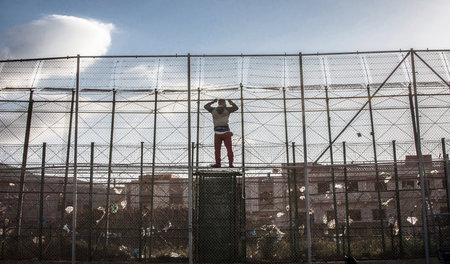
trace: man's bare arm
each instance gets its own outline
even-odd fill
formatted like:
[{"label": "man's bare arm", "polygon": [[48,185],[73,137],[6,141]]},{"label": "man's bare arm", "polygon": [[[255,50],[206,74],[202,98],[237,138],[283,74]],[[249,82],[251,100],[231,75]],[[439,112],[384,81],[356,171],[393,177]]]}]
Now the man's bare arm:
[{"label": "man's bare arm", "polygon": [[212,112],[214,109],[214,107],[210,106],[214,103],[217,102],[217,99],[214,99],[214,100],[206,104],[204,107],[208,112]]},{"label": "man's bare arm", "polygon": [[231,101],[233,100],[228,100],[228,103],[232,106],[227,108],[227,109],[230,113],[233,112],[237,111],[239,108],[234,102]]}]

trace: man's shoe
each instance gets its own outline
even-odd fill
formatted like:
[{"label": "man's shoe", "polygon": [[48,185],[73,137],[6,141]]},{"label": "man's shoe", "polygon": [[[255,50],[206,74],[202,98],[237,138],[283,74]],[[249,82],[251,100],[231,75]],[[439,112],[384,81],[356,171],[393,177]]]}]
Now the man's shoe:
[{"label": "man's shoe", "polygon": [[213,168],[219,168],[222,166],[219,164],[214,164],[210,166]]},{"label": "man's shoe", "polygon": [[234,168],[233,164],[231,162],[229,165],[230,168]]}]

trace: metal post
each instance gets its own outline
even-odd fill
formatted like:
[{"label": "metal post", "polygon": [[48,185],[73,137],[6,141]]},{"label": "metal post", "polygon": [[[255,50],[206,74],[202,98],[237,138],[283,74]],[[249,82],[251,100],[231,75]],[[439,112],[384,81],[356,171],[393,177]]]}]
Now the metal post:
[{"label": "metal post", "polygon": [[246,229],[246,203],[245,180],[246,176],[245,161],[245,143],[244,110],[243,89],[243,85],[241,81],[240,86],[240,92],[241,114],[241,155],[242,161],[241,159],[242,167],[242,197],[243,201],[242,216],[242,228],[241,232],[242,244],[243,262],[245,263],[247,259],[246,250],[247,252],[246,241],[246,236],[247,238]]},{"label": "metal post", "polygon": [[42,260],[42,246],[43,226],[44,217],[43,219],[44,196],[44,186],[45,168],[46,162],[45,164],[46,156],[46,144],[44,141],[42,148],[42,158],[41,173],[40,192],[40,196],[39,217],[39,246],[38,244],[39,252],[39,260]]},{"label": "metal post", "polygon": [[88,221],[89,225],[88,236],[88,245],[89,261],[92,261],[92,233],[93,225],[92,227],[93,221],[93,185],[94,165],[94,142],[91,142],[90,165],[90,170],[89,191],[89,204],[88,202],[89,210]]},{"label": "metal post", "polygon": [[[22,224],[23,204],[24,181],[25,181],[28,152],[30,135],[32,118],[33,106],[33,90],[30,90],[30,94],[27,115],[27,119],[25,135],[22,162],[19,188],[18,203],[16,219],[17,227],[17,238],[19,242],[20,240]],[[19,244],[19,250],[21,250],[20,243]]]},{"label": "metal post", "polygon": [[372,97],[370,91],[370,87],[371,86],[367,85],[367,91],[369,111],[370,116],[371,130],[372,142],[374,158],[375,173],[376,179],[376,186],[378,205],[378,215],[380,223],[382,246],[383,254],[384,252],[385,254],[386,250],[385,240],[383,215],[381,197],[381,184],[380,180],[378,163],[377,154],[376,139],[374,126],[374,122],[372,108]]},{"label": "metal post", "polygon": [[199,164],[199,142],[200,138],[199,134],[200,130],[200,87],[198,87],[197,94],[197,121],[196,140],[196,166],[195,164],[196,170],[198,170]]},{"label": "metal post", "polygon": [[190,54],[188,54],[187,61],[187,68],[188,74],[187,78],[188,114],[188,143],[187,147],[188,153],[188,207],[188,213],[189,249],[189,264],[193,264],[193,243],[192,245],[193,239],[193,231],[192,218],[193,214],[192,209],[193,211],[192,204],[192,188],[193,178],[192,180],[193,174],[191,160],[192,155],[190,150],[191,144],[191,86],[191,59]]},{"label": "metal post", "polygon": [[293,163],[295,167],[294,166],[293,172],[294,198],[295,196],[294,202],[295,208],[294,212],[295,216],[294,218],[295,222],[294,239],[295,237],[295,254],[296,262],[300,263],[301,261],[300,257],[299,256],[299,229],[300,223],[299,225],[298,200],[298,196],[297,175],[296,165],[295,152],[295,142],[292,142],[292,147]]},{"label": "metal post", "polygon": [[[426,263],[429,264],[430,262],[429,243],[427,217],[426,200],[425,202],[424,174],[422,168],[423,163],[420,161],[421,159],[419,158],[419,175],[421,192],[422,204],[422,219],[423,223],[424,241],[424,247],[425,251]],[[411,85],[408,86],[409,92],[409,99],[410,109],[412,121],[414,138],[416,150],[416,154],[418,157],[421,152],[420,146],[417,138],[418,136],[416,122],[414,107],[413,98],[411,87]]]},{"label": "metal post", "polygon": [[397,208],[397,220],[399,232],[398,233],[399,240],[398,244],[399,250],[399,255],[398,255],[401,259],[403,256],[403,240],[402,221],[401,206],[400,202],[399,181],[398,167],[396,149],[396,141],[394,140],[392,141],[393,149],[394,166],[395,186],[395,192]]},{"label": "metal post", "polygon": [[70,109],[68,135],[67,147],[66,156],[65,172],[64,177],[62,197],[60,217],[60,228],[59,232],[60,250],[60,255],[63,256],[64,245],[63,240],[63,233],[64,219],[66,203],[67,190],[67,186],[69,170],[70,158],[70,154],[72,130],[73,116],[74,112],[75,94],[75,90],[72,90],[71,105]]},{"label": "metal post", "polygon": [[[426,174],[423,156],[421,148],[421,139],[419,113],[418,97],[416,77],[414,58],[416,53],[411,48],[411,60],[413,81],[414,97],[414,108],[416,120],[417,142],[416,152],[418,148],[419,163],[420,171],[422,171],[423,179],[421,186],[423,186],[427,195],[422,197],[424,198],[427,197],[428,206],[430,213],[433,231],[435,241],[438,255],[440,258],[440,247],[435,221],[435,216],[433,210],[433,205],[431,199],[431,194]],[[427,208],[424,209],[427,210]]]},{"label": "metal post", "polygon": [[446,142],[445,138],[442,138],[441,140],[442,146],[442,150],[444,161],[444,172],[446,181],[447,191],[446,189],[447,195],[447,206],[449,213],[450,211],[450,180],[449,161],[448,156],[446,150]]},{"label": "metal post", "polygon": [[303,77],[303,70],[302,53],[299,53],[300,82],[301,92],[302,116],[302,121],[303,143],[304,165],[305,191],[305,196],[306,216],[306,220],[307,242],[307,250],[308,264],[311,264],[312,260],[311,243],[311,228],[310,221],[309,188],[308,170],[307,149],[306,127],[305,102],[304,84]]},{"label": "metal post", "polygon": [[154,129],[153,133],[152,154],[152,168],[151,177],[150,208],[149,239],[148,246],[149,250],[148,257],[151,258],[152,247],[153,221],[154,198],[154,182],[155,174],[156,152],[156,146],[157,124],[157,120],[158,98],[158,91],[156,88],[154,94],[155,95],[154,102],[154,118],[153,129]]},{"label": "metal post", "polygon": [[346,149],[346,143],[345,141],[341,144],[343,144],[343,159],[344,171],[345,191],[345,202],[346,218],[346,222],[347,242],[347,254],[351,256],[351,243],[350,228],[349,209],[348,189],[348,170],[347,166]]},{"label": "metal post", "polygon": [[[334,166],[333,145],[331,131],[331,119],[329,105],[329,101],[328,86],[325,86],[326,101],[327,115],[327,120],[328,136],[330,155],[331,168],[332,188],[333,198],[333,202],[335,221],[335,231],[336,247],[336,251],[337,255],[340,255],[339,236],[338,212],[337,206],[336,187],[335,171]],[[329,221],[328,218],[327,221]]]},{"label": "metal post", "polygon": [[[291,254],[295,254],[296,252],[295,248],[296,242],[296,237],[294,233],[292,222],[292,209],[291,190],[290,177],[291,169],[288,168],[287,177],[288,196],[289,214],[289,227],[291,243]],[[285,131],[286,159],[286,163],[288,167],[290,166],[289,161],[289,144],[288,131],[287,116],[286,95],[286,91],[285,87],[283,87],[282,92],[283,92],[284,122]]]},{"label": "metal post", "polygon": [[106,254],[107,249],[108,245],[109,227],[110,202],[110,190],[111,186],[112,164],[112,159],[114,144],[114,132],[115,118],[116,96],[116,90],[113,90],[113,98],[112,105],[111,120],[110,135],[109,150],[108,173],[106,193],[106,204],[105,208],[106,212],[105,217],[105,237],[104,250],[104,254]]},{"label": "metal post", "polygon": [[139,237],[139,242],[138,240],[139,248],[139,253],[138,260],[141,261],[142,243],[142,238],[143,218],[143,205],[142,198],[143,180],[143,176],[144,146],[144,142],[141,142],[140,155],[140,167],[139,188]]},{"label": "metal post", "polygon": [[74,163],[73,174],[74,172],[73,181],[73,208],[72,229],[72,264],[75,264],[76,260],[76,250],[77,216],[77,184],[78,162],[78,131],[79,109],[79,101],[80,79],[80,55],[77,55],[77,62],[76,85],[76,93],[75,116],[75,120],[74,143]]}]

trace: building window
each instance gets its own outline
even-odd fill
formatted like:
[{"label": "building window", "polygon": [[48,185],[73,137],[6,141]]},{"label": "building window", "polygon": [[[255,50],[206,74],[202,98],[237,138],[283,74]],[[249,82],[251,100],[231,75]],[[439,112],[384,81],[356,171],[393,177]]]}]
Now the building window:
[{"label": "building window", "polygon": [[172,205],[183,205],[183,193],[184,189],[182,184],[180,182],[172,181],[169,186],[169,204]]},{"label": "building window", "polygon": [[372,209],[372,216],[373,220],[378,220],[385,219],[385,211],[383,208],[380,213],[379,209]]},{"label": "building window", "polygon": [[354,221],[361,221],[362,219],[361,215],[361,211],[359,210],[349,210],[349,218],[353,220]]},{"label": "building window", "polygon": [[323,182],[325,183],[318,183],[318,193],[321,194],[325,194],[330,192],[330,184],[327,182]]},{"label": "building window", "polygon": [[413,180],[403,180],[402,183],[402,189],[414,189],[415,183]]},{"label": "building window", "polygon": [[[384,180],[380,180],[378,184],[379,187],[379,191],[387,191],[387,184],[388,183],[384,182]],[[377,192],[377,184],[375,181],[375,189]]]},{"label": "building window", "polygon": [[349,181],[347,185],[347,191],[350,192],[357,192],[358,190],[358,181]]},{"label": "building window", "polygon": [[259,208],[262,209],[273,209],[274,205],[273,193],[274,183],[273,185],[273,180],[267,180],[265,181],[260,181],[259,184]]},{"label": "building window", "polygon": [[272,209],[274,204],[273,203],[273,194],[274,193],[265,191],[265,192],[260,193],[259,205],[260,209]]}]

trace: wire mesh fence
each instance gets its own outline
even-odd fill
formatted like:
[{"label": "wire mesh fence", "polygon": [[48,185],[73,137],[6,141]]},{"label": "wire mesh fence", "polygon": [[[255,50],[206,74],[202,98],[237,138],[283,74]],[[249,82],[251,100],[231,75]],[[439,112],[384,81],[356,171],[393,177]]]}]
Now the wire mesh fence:
[{"label": "wire mesh fence", "polygon": [[[141,260],[246,262],[259,261],[308,262],[312,260],[339,260],[350,254],[360,259],[382,259],[442,257],[449,246],[449,172],[447,156],[450,88],[449,51],[410,51],[327,54],[195,56],[77,57],[0,61],[0,179],[1,259],[67,259],[75,255],[79,260]],[[239,108],[229,118],[234,167],[214,169],[216,151],[221,150],[221,165],[228,165],[231,150],[214,146],[214,119],[204,105],[221,98],[225,100],[228,107],[234,104]]]}]

